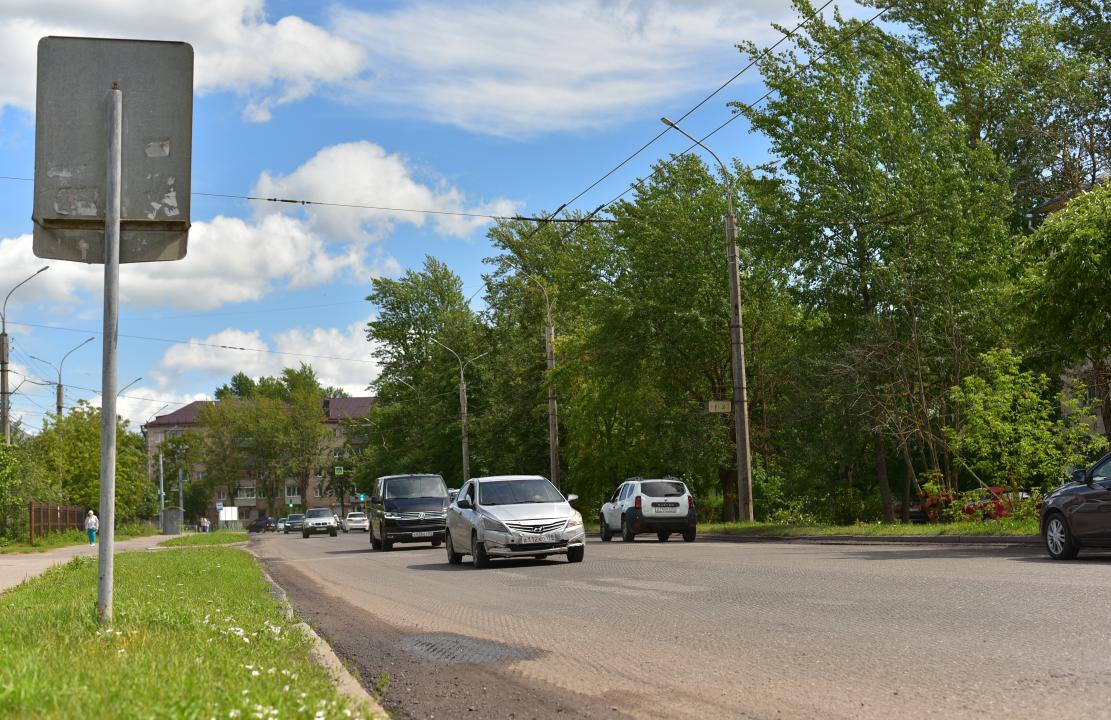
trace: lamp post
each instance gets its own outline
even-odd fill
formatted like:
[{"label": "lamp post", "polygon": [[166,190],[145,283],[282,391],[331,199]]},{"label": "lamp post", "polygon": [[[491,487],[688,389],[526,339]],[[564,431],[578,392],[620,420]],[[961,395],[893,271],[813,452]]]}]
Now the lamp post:
[{"label": "lamp post", "polygon": [[461,413],[461,432],[463,469],[463,484],[470,480],[468,433],[467,428],[467,392],[465,378],[465,366],[490,353],[484,352],[465,361],[452,349],[434,338],[428,339],[452,353],[456,358],[459,364],[459,394]]},{"label": "lamp post", "polygon": [[545,346],[547,371],[549,380],[547,388],[550,462],[550,480],[560,490],[559,440],[558,433],[558,401],[552,385],[552,376],[555,368],[554,355],[554,326],[550,298],[544,282],[511,262],[505,261],[510,265],[534,281],[541,290],[545,301],[546,311]]},{"label": "lamp post", "polygon": [[50,267],[45,266],[15,285],[7,294],[0,309],[0,429],[3,433],[5,444],[10,445],[10,399],[8,375],[9,357],[9,342],[6,330],[6,305],[9,298],[16,289]]},{"label": "lamp post", "polygon": [[743,313],[740,289],[735,220],[733,205],[734,186],[731,173],[715,153],[666,117],[662,117],[660,122],[682,134],[711,155],[720,167],[727,184],[727,213],[725,223],[731,308],[730,323],[734,422],[736,453],[739,519],[743,521],[753,521],[753,513],[749,426],[743,330]]},{"label": "lamp post", "polygon": [[34,359],[49,365],[56,370],[58,379],[56,386],[56,412],[59,424],[61,419],[63,411],[63,395],[62,372],[65,360],[72,353],[95,339],[96,338],[91,336],[75,347],[64,354],[60,362],[56,366],[48,360],[32,355],[29,356]]},{"label": "lamp post", "polygon": [[[159,526],[160,532],[162,528],[165,495],[164,490],[163,463],[161,447],[161,438],[158,444],[159,451],[158,455],[159,465],[159,491],[160,505]],[[150,425],[151,420],[169,406],[168,402],[161,407],[150,415],[144,427],[145,428]],[[148,481],[150,474],[150,463],[148,460]]]}]

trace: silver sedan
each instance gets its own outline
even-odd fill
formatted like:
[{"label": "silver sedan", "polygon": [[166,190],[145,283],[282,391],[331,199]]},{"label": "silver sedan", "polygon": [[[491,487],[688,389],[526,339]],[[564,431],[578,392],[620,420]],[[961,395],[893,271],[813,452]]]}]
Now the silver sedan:
[{"label": "silver sedan", "polygon": [[548,480],[540,476],[515,475],[474,478],[464,485],[447,510],[446,550],[449,563],[460,564],[464,555],[471,555],[475,568],[487,567],[490,558],[529,557],[542,558],[551,555],[566,555],[569,562],[581,562],[584,556],[585,532],[581,515],[570,506],[576,495],[565,498]]}]

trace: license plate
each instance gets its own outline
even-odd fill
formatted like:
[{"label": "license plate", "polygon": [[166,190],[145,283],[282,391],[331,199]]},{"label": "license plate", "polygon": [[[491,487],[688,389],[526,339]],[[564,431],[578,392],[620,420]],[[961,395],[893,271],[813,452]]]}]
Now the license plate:
[{"label": "license plate", "polygon": [[417,532],[411,533],[412,537],[433,537],[433,531],[425,531],[423,532]]},{"label": "license plate", "polygon": [[657,507],[653,509],[658,513],[673,513],[673,514],[678,512],[678,507]]}]

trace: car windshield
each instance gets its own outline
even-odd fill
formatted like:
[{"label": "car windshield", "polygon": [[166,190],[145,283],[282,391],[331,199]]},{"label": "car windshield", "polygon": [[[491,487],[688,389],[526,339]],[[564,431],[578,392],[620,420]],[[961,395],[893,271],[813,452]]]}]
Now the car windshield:
[{"label": "car windshield", "polygon": [[306,517],[313,518],[329,517],[333,515],[332,510],[325,508],[318,508],[309,510],[306,514]]},{"label": "car windshield", "polygon": [[686,491],[684,484],[678,481],[647,481],[641,483],[641,493],[646,496],[653,497],[671,497],[682,496]]},{"label": "car windshield", "polygon": [[386,481],[385,494],[385,499],[443,498],[447,495],[446,487],[441,477],[434,475],[426,475],[424,476],[409,476],[393,478]]},{"label": "car windshield", "polygon": [[288,517],[288,521],[298,521],[303,519],[305,515],[299,514],[295,514]]},{"label": "car windshield", "polygon": [[560,493],[548,480],[541,478],[479,482],[479,503],[484,506],[564,502],[564,498]]},{"label": "car windshield", "polygon": [[363,519],[366,517],[365,514],[360,512],[361,513],[349,513],[347,517],[350,519]]}]

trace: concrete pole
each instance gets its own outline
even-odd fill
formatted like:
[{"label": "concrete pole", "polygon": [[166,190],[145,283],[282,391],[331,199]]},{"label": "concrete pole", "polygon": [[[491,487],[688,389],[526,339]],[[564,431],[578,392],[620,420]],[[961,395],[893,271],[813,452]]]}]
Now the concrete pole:
[{"label": "concrete pole", "polygon": [[561,489],[560,478],[559,451],[558,422],[558,408],[557,399],[552,382],[555,365],[554,352],[554,342],[555,334],[550,305],[547,309],[547,324],[545,332],[546,357],[548,376],[548,413],[549,435],[550,465],[550,479],[557,489]]},{"label": "concrete pole", "polygon": [[165,508],[164,476],[163,465],[163,456],[160,449],[158,457],[159,469],[159,485],[160,507],[160,528],[161,530],[162,514]]},{"label": "concrete pole", "polygon": [[179,501],[179,507],[182,511],[182,518],[184,518],[183,513],[184,509],[183,488],[183,470],[180,466],[178,469],[178,479]]},{"label": "concrete pole", "polygon": [[0,334],[0,422],[6,446],[11,444],[10,433],[9,400],[10,396],[8,375],[9,355],[9,340],[6,331]]},{"label": "concrete pole", "polygon": [[111,624],[113,613],[115,476],[116,443],[117,357],[118,327],[120,223],[121,203],[122,155],[122,92],[114,82],[108,97],[109,132],[105,228],[104,305],[103,330],[100,484],[100,532],[98,586],[98,619],[101,624]]},{"label": "concrete pole", "polygon": [[464,485],[470,478],[469,457],[469,447],[467,423],[468,418],[467,401],[467,392],[464,371],[464,366],[460,363],[459,397],[461,412],[462,467]]}]

